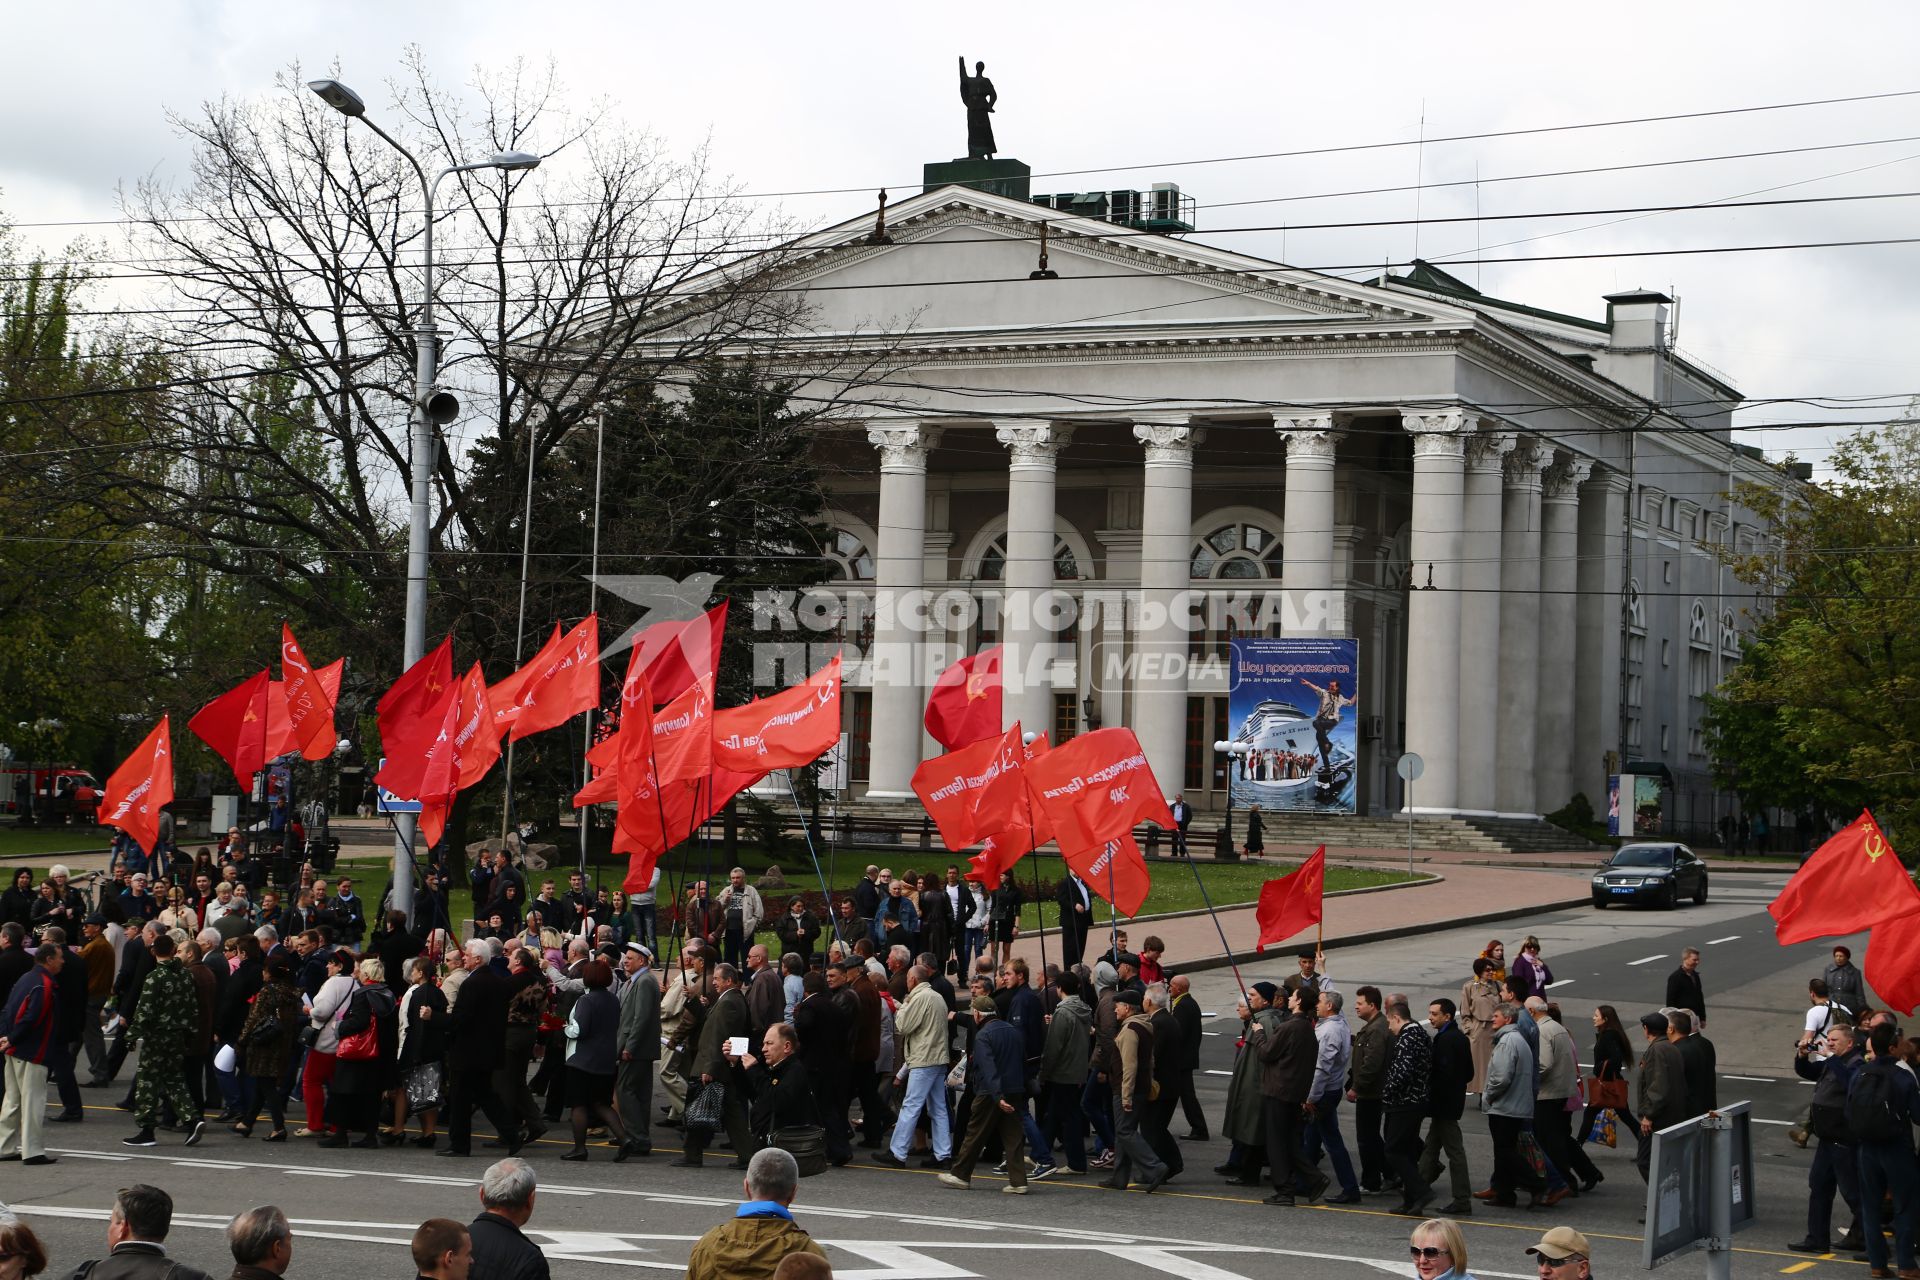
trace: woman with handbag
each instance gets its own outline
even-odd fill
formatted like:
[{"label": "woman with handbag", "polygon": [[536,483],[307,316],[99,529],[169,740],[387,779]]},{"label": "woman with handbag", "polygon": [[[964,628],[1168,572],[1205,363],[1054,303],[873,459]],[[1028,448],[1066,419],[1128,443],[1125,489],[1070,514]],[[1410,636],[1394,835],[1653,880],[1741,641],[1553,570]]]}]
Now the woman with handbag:
[{"label": "woman with handbag", "polygon": [[326,978],[312,1000],[309,1028],[302,1035],[309,1045],[303,1066],[301,1087],[307,1123],[295,1136],[324,1136],[336,1130],[326,1120],[326,1099],[336,1070],[340,1018],[355,987],[352,975],[352,954],[343,947],[327,952],[325,960]]},{"label": "woman with handbag", "polygon": [[379,1147],[379,1100],[396,1082],[397,1005],[386,983],[384,966],[377,957],[362,958],[355,971],[356,986],[340,1019],[330,1117],[337,1130],[318,1145],[325,1147],[347,1147],[349,1130],[364,1129],[364,1137],[354,1146],[375,1149]]},{"label": "woman with handbag", "polygon": [[264,1140],[283,1143],[287,1137],[282,1079],[286,1074],[303,1019],[301,994],[295,986],[292,957],[284,952],[267,962],[265,981],[254,998],[236,1043],[244,1049],[246,1068],[253,1078],[251,1098],[242,1117],[231,1128],[241,1137],[249,1137],[264,1099],[274,1127]]},{"label": "woman with handbag", "polygon": [[413,1141],[417,1147],[433,1148],[442,1087],[448,1003],[429,959],[420,956],[408,961],[406,974],[410,983],[400,1001],[396,1061],[400,1083],[393,1093],[392,1125],[381,1133],[383,1143],[394,1146],[405,1139],[408,1115],[419,1114],[422,1134]]},{"label": "woman with handbag", "polygon": [[611,992],[612,970],[606,959],[594,958],[583,963],[580,975],[586,989],[572,1006],[564,1031],[566,1050],[566,1094],[570,1105],[574,1147],[560,1159],[571,1162],[588,1160],[586,1140],[590,1121],[606,1127],[616,1149],[613,1162],[624,1162],[630,1153],[625,1127],[613,1104],[613,1092],[618,1063],[619,1002]]},{"label": "woman with handbag", "polygon": [[1587,1104],[1578,1136],[1582,1142],[1587,1141],[1600,1114],[1606,1110],[1613,1110],[1626,1132],[1638,1132],[1638,1124],[1629,1109],[1627,1073],[1633,1060],[1630,1044],[1614,1007],[1610,1005],[1596,1006],[1592,1019],[1595,1030],[1593,1073],[1588,1079]]},{"label": "woman with handbag", "polygon": [[231,1069],[222,1071],[218,1066],[217,1048],[215,1073],[224,1101],[224,1107],[218,1121],[230,1124],[238,1120],[252,1106],[253,1078],[245,1062],[247,1049],[240,1034],[248,1016],[250,1003],[261,988],[264,980],[263,953],[258,939],[249,933],[225,941],[224,949],[229,971],[227,978],[218,984],[214,1030],[216,1047],[231,1047],[234,1055]]}]

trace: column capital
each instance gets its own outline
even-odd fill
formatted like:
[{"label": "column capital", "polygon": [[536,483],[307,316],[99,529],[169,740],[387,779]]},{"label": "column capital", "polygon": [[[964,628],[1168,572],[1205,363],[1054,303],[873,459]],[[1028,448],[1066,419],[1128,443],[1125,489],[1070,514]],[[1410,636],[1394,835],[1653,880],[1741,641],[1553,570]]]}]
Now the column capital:
[{"label": "column capital", "polygon": [[1541,474],[1553,461],[1555,451],[1548,445],[1535,439],[1518,442],[1504,460],[1504,478],[1509,487],[1538,490],[1541,483]]},{"label": "column capital", "polygon": [[1612,468],[1594,464],[1591,477],[1581,487],[1605,494],[1624,495],[1631,490],[1631,482],[1625,474]]},{"label": "column capital", "polygon": [[928,452],[938,444],[943,429],[938,425],[923,423],[890,423],[867,426],[868,442],[880,451],[882,471],[925,471]]},{"label": "column capital", "polygon": [[1417,436],[1434,435],[1457,435],[1468,429],[1468,416],[1464,408],[1438,409],[1402,410],[1402,429]]},{"label": "column capital", "polygon": [[1043,466],[1053,468],[1058,451],[1071,441],[1073,429],[1069,424],[1010,420],[996,423],[996,439],[1010,450],[1013,465]]},{"label": "column capital", "polygon": [[1469,470],[1498,472],[1502,469],[1506,456],[1515,448],[1518,438],[1516,433],[1510,431],[1473,432],[1466,437],[1466,465]]},{"label": "column capital", "polygon": [[1147,463],[1191,465],[1193,448],[1205,439],[1205,429],[1183,416],[1135,417],[1131,433],[1144,446]]},{"label": "column capital", "polygon": [[1413,457],[1417,460],[1424,457],[1438,457],[1458,459],[1463,456],[1466,442],[1461,435],[1443,432],[1423,432],[1415,435],[1413,441]]},{"label": "column capital", "polygon": [[1543,501],[1576,503],[1578,499],[1578,488],[1592,472],[1593,461],[1579,456],[1568,454],[1561,457],[1543,474]]},{"label": "column capital", "polygon": [[1306,461],[1333,462],[1339,432],[1335,426],[1332,413],[1275,414],[1273,424],[1282,441],[1289,461]]}]

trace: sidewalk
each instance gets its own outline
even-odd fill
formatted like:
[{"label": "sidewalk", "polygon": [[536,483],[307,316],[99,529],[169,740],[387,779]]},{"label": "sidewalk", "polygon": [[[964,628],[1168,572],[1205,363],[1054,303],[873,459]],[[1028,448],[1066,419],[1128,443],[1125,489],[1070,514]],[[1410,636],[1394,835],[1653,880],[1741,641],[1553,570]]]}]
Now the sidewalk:
[{"label": "sidewalk", "polygon": [[[1444,879],[1400,887],[1330,896],[1325,900],[1324,945],[1329,949],[1522,917],[1589,904],[1592,895],[1584,877],[1556,871],[1515,871],[1489,867],[1459,865],[1437,870]],[[1166,943],[1166,963],[1185,973],[1226,966],[1228,961],[1213,919],[1205,913],[1121,923],[1135,949],[1149,933]],[[1216,916],[1237,958],[1243,965],[1252,959],[1258,934],[1254,907],[1247,905],[1221,909]],[[1313,932],[1269,948],[1266,959],[1283,958],[1315,941]],[[1041,942],[1032,935],[1022,935],[1014,950],[1036,968],[1040,963]],[[1105,953],[1107,932],[1104,915],[1089,936],[1086,952],[1089,957]],[[1059,961],[1057,929],[1044,933],[1049,960]],[[1149,864],[1157,875],[1187,872],[1176,863]]]}]

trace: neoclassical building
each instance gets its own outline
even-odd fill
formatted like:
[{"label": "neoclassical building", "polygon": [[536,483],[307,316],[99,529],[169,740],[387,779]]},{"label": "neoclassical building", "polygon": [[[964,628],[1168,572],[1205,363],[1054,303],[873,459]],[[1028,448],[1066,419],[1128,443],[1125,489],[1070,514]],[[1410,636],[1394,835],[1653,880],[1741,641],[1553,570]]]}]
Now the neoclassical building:
[{"label": "neoclassical building", "polygon": [[[1718,815],[1700,729],[1703,699],[1736,659],[1751,605],[1716,552],[1764,548],[1768,533],[1727,496],[1740,481],[1790,485],[1795,478],[1729,438],[1738,391],[1669,343],[1667,297],[1643,290],[1608,295],[1601,320],[1560,314],[1485,296],[1432,266],[1358,283],[985,192],[945,185],[892,206],[884,244],[866,214],[809,237],[778,283],[806,297],[810,327],[782,353],[799,370],[885,348],[883,370],[854,390],[825,378],[804,394],[839,396],[845,415],[819,446],[833,466],[833,594],[852,601],[844,617],[853,800],[907,801],[911,770],[938,749],[920,727],[930,677],[955,656],[991,642],[1008,646],[1007,718],[1064,738],[1096,724],[1134,728],[1163,787],[1205,808],[1225,804],[1228,670],[1222,660],[1230,635],[1354,636],[1359,644],[1359,812],[1393,813],[1407,802],[1393,762],[1407,750],[1425,761],[1412,808],[1438,814],[1540,816],[1581,792],[1602,809],[1607,772],[1624,758],[1664,763],[1675,782],[1669,809],[1680,824],[1710,825]],[[1043,221],[1051,276],[1035,277]]]}]

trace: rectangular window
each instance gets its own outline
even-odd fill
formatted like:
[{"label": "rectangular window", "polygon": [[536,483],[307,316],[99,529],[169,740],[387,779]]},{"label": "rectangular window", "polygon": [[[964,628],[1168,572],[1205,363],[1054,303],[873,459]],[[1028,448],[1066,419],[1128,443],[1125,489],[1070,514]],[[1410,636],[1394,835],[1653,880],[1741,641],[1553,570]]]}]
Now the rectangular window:
[{"label": "rectangular window", "polygon": [[1205,789],[1206,782],[1206,765],[1211,746],[1206,740],[1206,699],[1202,697],[1189,697],[1186,701],[1186,731],[1183,773],[1185,789],[1197,793]]},{"label": "rectangular window", "polygon": [[1663,638],[1660,643],[1660,665],[1665,668],[1670,666],[1671,643],[1669,639]]},{"label": "rectangular window", "polygon": [[1704,730],[1695,727],[1689,731],[1689,754],[1695,758],[1703,757],[1707,754],[1705,745]]},{"label": "rectangular window", "polygon": [[1642,677],[1636,673],[1627,676],[1626,695],[1627,704],[1632,707],[1637,707],[1643,704],[1643,690]]},{"label": "rectangular window", "polygon": [[1057,746],[1072,739],[1078,731],[1079,721],[1079,710],[1076,695],[1071,692],[1054,694],[1054,706],[1052,746]]},{"label": "rectangular window", "polygon": [[[1229,736],[1229,701],[1226,696],[1213,698],[1213,731],[1210,736],[1213,741],[1226,741]],[[1213,789],[1224,794],[1229,784],[1228,775],[1228,756],[1216,753],[1213,757]]]},{"label": "rectangular window", "polygon": [[1710,654],[1704,649],[1695,648],[1689,651],[1689,692],[1692,697],[1703,697],[1709,692],[1710,670]]},{"label": "rectangular window", "polygon": [[1629,748],[1637,749],[1641,746],[1642,740],[1641,723],[1638,717],[1629,717],[1627,724],[1627,744]]},{"label": "rectangular window", "polygon": [[865,782],[870,780],[872,712],[872,693],[868,691],[853,691],[849,699],[851,720],[848,729],[849,776],[852,781]]},{"label": "rectangular window", "polygon": [[1664,754],[1671,750],[1671,733],[1669,724],[1662,724],[1660,732],[1660,750]]}]

